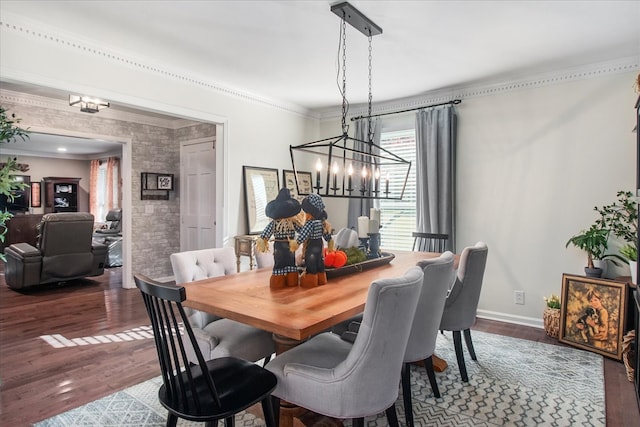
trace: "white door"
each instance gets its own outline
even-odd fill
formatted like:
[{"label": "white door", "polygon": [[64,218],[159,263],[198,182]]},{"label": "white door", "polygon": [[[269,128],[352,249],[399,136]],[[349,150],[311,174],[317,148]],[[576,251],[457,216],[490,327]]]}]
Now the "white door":
[{"label": "white door", "polygon": [[209,138],[190,141],[181,142],[181,165],[180,194],[181,204],[180,250],[184,251],[202,249],[215,247],[216,211],[216,167],[215,140]]}]

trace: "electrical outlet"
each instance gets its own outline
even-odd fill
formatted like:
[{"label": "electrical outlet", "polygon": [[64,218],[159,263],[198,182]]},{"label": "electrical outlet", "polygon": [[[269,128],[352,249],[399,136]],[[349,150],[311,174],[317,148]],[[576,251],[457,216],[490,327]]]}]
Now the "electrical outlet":
[{"label": "electrical outlet", "polygon": [[523,305],[525,304],[524,300],[525,296],[524,291],[514,291],[514,303],[516,304]]}]

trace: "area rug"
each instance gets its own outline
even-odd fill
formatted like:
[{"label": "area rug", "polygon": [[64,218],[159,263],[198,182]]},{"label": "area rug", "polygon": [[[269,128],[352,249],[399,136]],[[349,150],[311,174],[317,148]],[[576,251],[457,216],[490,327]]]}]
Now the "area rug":
[{"label": "area rug", "polygon": [[[424,368],[411,367],[414,416],[416,426],[606,426],[602,356],[581,350],[474,331],[472,335],[478,361],[474,363],[465,352],[469,383],[461,381],[450,334],[439,335],[436,353],[449,362],[449,368],[436,375],[442,398],[434,399]],[[158,377],[43,421],[34,425],[40,427],[100,426],[165,426],[166,410],[158,403],[157,392],[162,380]],[[264,426],[264,420],[247,411],[236,416],[236,425],[245,427]],[[386,416],[382,415],[366,418],[367,427],[387,426]],[[401,395],[396,405],[401,425],[404,425],[404,410]],[[178,426],[192,426],[201,425],[180,420]]]}]

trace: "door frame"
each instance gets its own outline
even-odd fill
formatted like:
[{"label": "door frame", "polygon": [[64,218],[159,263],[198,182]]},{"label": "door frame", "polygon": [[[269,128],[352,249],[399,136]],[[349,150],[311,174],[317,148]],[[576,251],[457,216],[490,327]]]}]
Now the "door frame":
[{"label": "door frame", "polygon": [[46,127],[30,126],[28,131],[54,135],[90,139],[101,139],[121,144],[121,159],[120,163],[122,183],[121,189],[122,195],[122,208],[123,212],[122,219],[123,251],[122,282],[123,287],[128,288],[126,278],[133,277],[132,268],[132,228],[131,224],[132,200],[132,139],[119,136],[79,132]]}]

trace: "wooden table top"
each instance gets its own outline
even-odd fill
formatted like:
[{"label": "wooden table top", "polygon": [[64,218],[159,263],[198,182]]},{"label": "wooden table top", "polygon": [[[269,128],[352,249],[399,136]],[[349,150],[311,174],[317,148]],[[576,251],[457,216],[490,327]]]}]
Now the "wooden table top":
[{"label": "wooden table top", "polygon": [[438,253],[413,252],[409,251],[393,251],[395,257],[390,263],[361,272],[329,279],[327,284],[309,289],[296,287],[272,290],[269,285],[269,279],[272,271],[271,267],[197,281],[185,284],[187,299],[183,305],[234,320],[295,340],[302,340],[325,330],[363,311],[369,287],[373,280],[401,276],[421,259],[437,257]]}]

